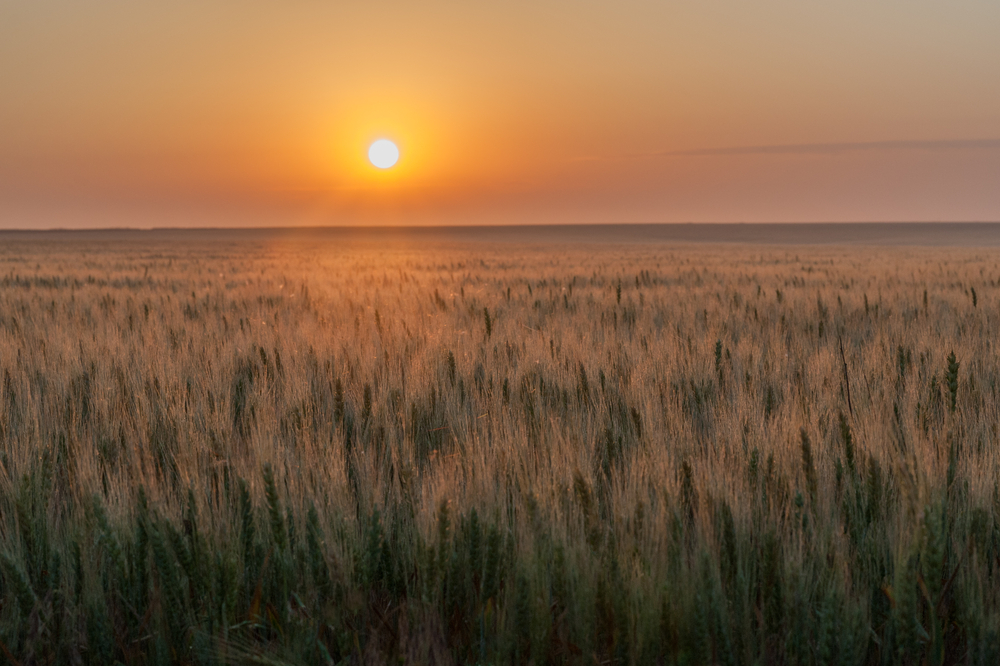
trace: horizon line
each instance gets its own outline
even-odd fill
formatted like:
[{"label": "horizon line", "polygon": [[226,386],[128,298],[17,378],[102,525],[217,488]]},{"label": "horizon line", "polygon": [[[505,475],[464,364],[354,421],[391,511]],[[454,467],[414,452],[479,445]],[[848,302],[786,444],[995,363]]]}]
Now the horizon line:
[{"label": "horizon line", "polygon": [[0,228],[0,234],[11,233],[30,233],[34,234],[55,233],[126,232],[146,233],[168,231],[297,231],[342,230],[367,231],[398,230],[497,229],[553,229],[579,227],[676,227],[709,226],[832,226],[975,225],[1000,225],[1000,219],[992,220],[902,220],[860,221],[838,220],[816,221],[747,221],[631,222],[586,222],[527,224],[479,224],[431,225],[427,224],[403,225],[338,225],[334,224],[275,226],[179,226],[133,227],[126,226],[100,227]]}]

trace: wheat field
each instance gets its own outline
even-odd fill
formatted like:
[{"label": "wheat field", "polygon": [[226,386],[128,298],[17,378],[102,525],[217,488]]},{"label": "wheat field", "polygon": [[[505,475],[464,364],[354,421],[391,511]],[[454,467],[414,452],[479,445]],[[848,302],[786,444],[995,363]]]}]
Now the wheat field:
[{"label": "wheat field", "polygon": [[998,444],[1000,257],[996,250],[678,245],[536,245],[410,242],[307,242],[237,239],[207,243],[11,241],[0,254],[0,664],[306,663],[317,664],[995,664],[1000,662],[1000,500]]}]

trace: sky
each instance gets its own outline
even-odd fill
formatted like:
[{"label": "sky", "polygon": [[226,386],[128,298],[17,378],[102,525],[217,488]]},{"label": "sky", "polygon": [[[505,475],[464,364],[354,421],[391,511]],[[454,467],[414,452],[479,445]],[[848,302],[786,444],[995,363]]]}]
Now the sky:
[{"label": "sky", "polygon": [[[992,0],[842,0],[826,3],[793,0],[437,1],[229,0],[140,3],[121,0],[0,0],[0,228],[312,225],[1000,220],[1000,4]],[[401,153],[396,167],[381,171],[367,162],[367,147],[380,137],[395,141]]]}]

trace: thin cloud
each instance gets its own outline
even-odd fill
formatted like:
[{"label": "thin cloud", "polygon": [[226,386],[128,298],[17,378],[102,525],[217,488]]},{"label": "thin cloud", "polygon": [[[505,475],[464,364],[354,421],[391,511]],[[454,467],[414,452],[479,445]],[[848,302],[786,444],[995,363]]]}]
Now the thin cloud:
[{"label": "thin cloud", "polygon": [[675,156],[727,156],[750,155],[828,155],[849,152],[882,151],[934,151],[1000,149],[1000,139],[963,139],[961,140],[899,140],[891,141],[784,144],[717,148],[659,152],[642,155],[646,157]]},{"label": "thin cloud", "polygon": [[852,152],[903,151],[925,151],[938,152],[962,150],[993,150],[1000,149],[1000,137],[980,139],[937,140],[900,140],[865,142],[848,142],[764,145],[727,147],[626,154],[614,156],[591,156],[581,157],[573,160],[579,162],[590,162],[655,158],[660,157],[786,155],[834,155]]}]

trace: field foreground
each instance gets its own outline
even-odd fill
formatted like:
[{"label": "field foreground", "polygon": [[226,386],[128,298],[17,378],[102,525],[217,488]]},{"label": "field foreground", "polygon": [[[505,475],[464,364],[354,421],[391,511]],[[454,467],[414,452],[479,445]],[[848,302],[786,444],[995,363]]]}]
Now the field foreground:
[{"label": "field foreground", "polygon": [[1000,259],[997,250],[537,245],[258,241],[92,243],[18,239],[0,249],[0,663],[165,663],[1000,664],[1000,493],[998,478]]}]

